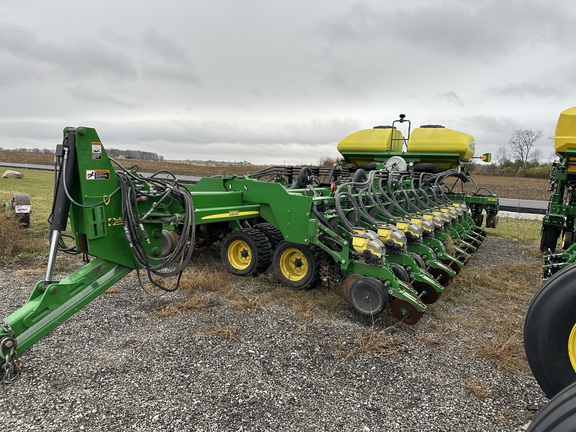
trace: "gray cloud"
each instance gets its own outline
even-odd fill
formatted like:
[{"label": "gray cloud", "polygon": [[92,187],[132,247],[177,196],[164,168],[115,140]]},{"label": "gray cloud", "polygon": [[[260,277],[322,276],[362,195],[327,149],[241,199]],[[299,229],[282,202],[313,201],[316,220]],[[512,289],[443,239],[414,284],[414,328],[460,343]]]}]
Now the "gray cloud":
[{"label": "gray cloud", "polygon": [[495,96],[515,97],[519,98],[528,97],[545,98],[562,96],[565,91],[553,85],[546,83],[535,83],[522,82],[518,83],[509,83],[503,86],[494,87],[488,90],[488,92]]},{"label": "gray cloud", "polygon": [[403,3],[334,0],[311,2],[186,2],[167,0],[160,7],[151,1],[38,2],[0,2],[0,94],[0,146],[46,147],[46,143],[58,142],[63,127],[70,124],[94,126],[108,145],[138,146],[171,158],[193,153],[212,159],[269,160],[316,160],[322,154],[336,154],[335,143],[356,130],[389,123],[404,111],[415,125],[435,123],[475,135],[478,150],[506,144],[514,128],[542,129],[545,135],[551,135],[559,112],[569,106],[566,96],[575,89],[570,41],[576,34],[572,4],[566,0],[549,1],[446,0],[438,3],[421,0]]}]

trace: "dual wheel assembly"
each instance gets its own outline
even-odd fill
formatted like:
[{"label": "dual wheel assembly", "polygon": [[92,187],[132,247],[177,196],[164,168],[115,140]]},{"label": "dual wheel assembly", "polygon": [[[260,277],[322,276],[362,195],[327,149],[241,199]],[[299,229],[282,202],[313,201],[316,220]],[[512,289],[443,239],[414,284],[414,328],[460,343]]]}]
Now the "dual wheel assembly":
[{"label": "dual wheel assembly", "polygon": [[576,264],[563,269],[548,280],[532,300],[526,315],[524,330],[524,343],[527,358],[534,376],[544,392],[551,400],[532,422],[529,431],[576,431]]},{"label": "dual wheel assembly", "polygon": [[266,271],[271,265],[278,281],[292,288],[301,290],[316,287],[320,280],[320,267],[322,256],[322,252],[320,248],[283,241],[280,231],[269,224],[259,224],[251,228],[247,228],[231,232],[224,238],[221,248],[221,259],[228,271],[235,275],[244,276],[258,275]]}]

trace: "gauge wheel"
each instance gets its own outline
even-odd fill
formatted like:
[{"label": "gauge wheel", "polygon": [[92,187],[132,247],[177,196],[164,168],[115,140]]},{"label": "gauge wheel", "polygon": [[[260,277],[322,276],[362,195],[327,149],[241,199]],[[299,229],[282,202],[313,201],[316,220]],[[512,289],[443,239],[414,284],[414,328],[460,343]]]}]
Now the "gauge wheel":
[{"label": "gauge wheel", "polygon": [[407,301],[400,299],[394,299],[391,303],[391,312],[394,317],[399,321],[405,324],[410,325],[414,325],[420,320],[424,313],[418,311],[412,304]]},{"label": "gauge wheel", "polygon": [[281,231],[273,225],[267,222],[259,223],[253,227],[264,233],[267,237],[271,244],[272,250],[274,250],[280,242],[284,240],[283,236]]},{"label": "gauge wheel", "polygon": [[289,287],[300,290],[313,288],[317,286],[320,280],[320,274],[322,250],[312,245],[312,247],[286,241],[282,241],[276,248],[273,257],[272,267],[277,280],[281,283]]},{"label": "gauge wheel", "polygon": [[557,245],[558,239],[561,233],[561,229],[558,227],[548,225],[544,225],[542,229],[540,247],[540,251],[544,253],[549,252],[554,253]]},{"label": "gauge wheel", "polygon": [[384,284],[378,279],[371,277],[362,277],[357,280],[350,286],[349,293],[349,300],[355,310],[362,315],[373,316],[380,314],[388,304],[389,296]]},{"label": "gauge wheel", "polygon": [[390,266],[393,272],[397,279],[408,284],[411,282],[410,277],[406,269],[401,265],[397,263],[390,263]]},{"label": "gauge wheel", "polygon": [[409,254],[416,262],[419,268],[423,270],[426,270],[427,268],[426,262],[422,256],[416,253],[409,253]]},{"label": "gauge wheel", "polygon": [[222,241],[221,250],[221,258],[227,270],[233,274],[241,276],[257,275],[264,272],[270,267],[272,256],[272,251],[270,242],[264,233],[256,229],[251,228],[247,228],[230,232]]},{"label": "gauge wheel", "polygon": [[527,359],[535,378],[546,395],[551,398],[566,387],[576,381],[576,265],[571,265],[558,272],[546,282],[532,300],[527,311],[524,327],[524,343]]}]

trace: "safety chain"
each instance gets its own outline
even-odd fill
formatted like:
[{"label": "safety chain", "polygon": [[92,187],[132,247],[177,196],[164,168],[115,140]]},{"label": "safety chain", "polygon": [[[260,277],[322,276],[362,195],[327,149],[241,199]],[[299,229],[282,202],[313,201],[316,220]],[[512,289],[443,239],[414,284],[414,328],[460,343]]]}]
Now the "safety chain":
[{"label": "safety chain", "polygon": [[17,379],[20,373],[20,370],[17,351],[17,340],[14,332],[8,323],[1,319],[0,320],[0,329],[8,335],[3,337],[0,340],[0,357],[2,360],[0,364],[0,369],[1,381],[4,383],[11,383]]}]

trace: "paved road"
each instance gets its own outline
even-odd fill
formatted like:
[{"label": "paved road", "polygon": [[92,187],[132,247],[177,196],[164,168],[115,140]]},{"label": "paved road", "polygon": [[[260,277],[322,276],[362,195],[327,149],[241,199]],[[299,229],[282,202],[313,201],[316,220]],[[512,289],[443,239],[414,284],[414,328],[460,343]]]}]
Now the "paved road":
[{"label": "paved road", "polygon": [[[499,198],[500,210],[505,211],[522,213],[545,214],[547,207],[547,201],[525,200],[505,198]],[[27,164],[0,162],[1,167],[17,168],[24,169],[22,168],[54,171],[54,167],[52,166]],[[177,176],[184,182],[194,183],[200,180],[200,177],[194,176]],[[150,173],[142,173],[142,175],[150,175]]]},{"label": "paved road", "polygon": [[499,209],[503,211],[517,212],[524,213],[545,214],[547,209],[548,203],[547,201],[527,200],[515,199],[503,198],[499,198]]}]

